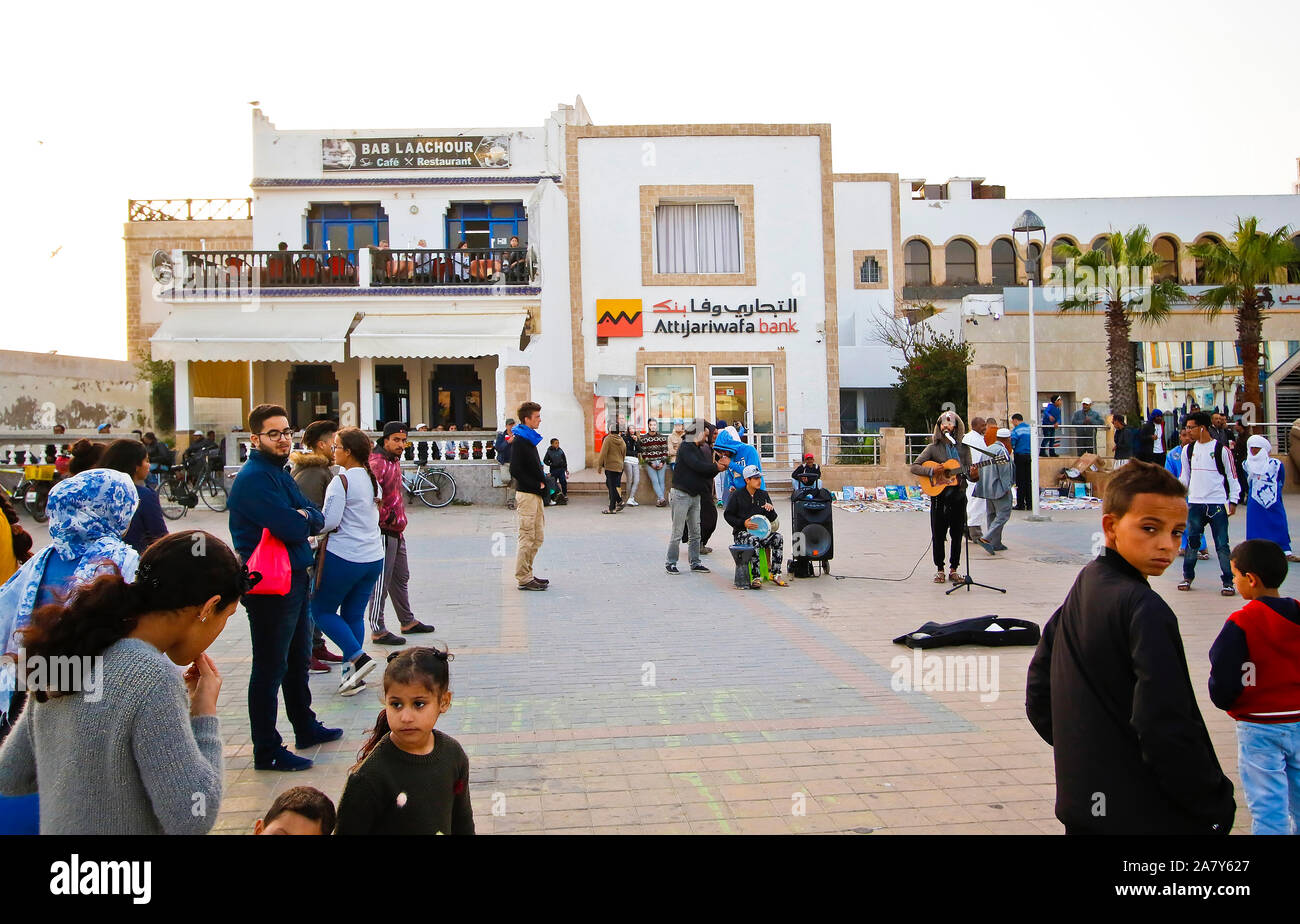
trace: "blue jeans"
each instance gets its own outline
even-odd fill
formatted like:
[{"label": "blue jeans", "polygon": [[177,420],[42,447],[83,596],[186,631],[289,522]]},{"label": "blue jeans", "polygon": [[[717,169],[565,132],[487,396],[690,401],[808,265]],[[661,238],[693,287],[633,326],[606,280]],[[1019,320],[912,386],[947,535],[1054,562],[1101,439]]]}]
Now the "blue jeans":
[{"label": "blue jeans", "polygon": [[276,729],[279,693],[283,689],[286,713],[297,736],[311,737],[318,723],[311,706],[311,695],[308,683],[308,668],[311,655],[312,624],[308,606],[308,574],[304,569],[293,572],[290,592],[285,595],[244,595],[242,602],[250,622],[252,650],[252,662],[248,690],[250,727],[255,759],[270,759],[284,742]]},{"label": "blue jeans", "polygon": [[1236,725],[1239,748],[1239,772],[1252,818],[1252,834],[1300,834],[1300,723],[1266,724],[1238,721]]},{"label": "blue jeans", "polygon": [[326,550],[320,581],[317,582],[311,604],[313,620],[328,637],[340,648],[344,658],[351,661],[362,652],[364,643],[364,620],[371,596],[383,571],[384,558],[366,563],[354,563],[333,554]]},{"label": "blue jeans", "polygon": [[1190,503],[1186,533],[1187,546],[1184,553],[1183,578],[1189,582],[1194,579],[1198,553],[1205,529],[1208,525],[1212,534],[1221,571],[1223,587],[1233,587],[1233,581],[1230,563],[1230,552],[1228,536],[1228,516],[1226,506],[1222,504],[1210,504]]},{"label": "blue jeans", "polygon": [[656,470],[652,464],[646,462],[646,469],[649,479],[658,501],[664,501],[666,469],[662,467]]}]

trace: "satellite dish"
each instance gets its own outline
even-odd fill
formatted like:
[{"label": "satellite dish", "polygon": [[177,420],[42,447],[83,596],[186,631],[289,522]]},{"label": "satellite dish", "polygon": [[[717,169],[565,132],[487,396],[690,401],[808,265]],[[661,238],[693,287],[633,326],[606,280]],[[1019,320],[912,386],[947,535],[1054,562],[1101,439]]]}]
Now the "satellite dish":
[{"label": "satellite dish", "polygon": [[155,250],[152,257],[151,270],[154,280],[163,286],[170,286],[174,279],[174,273],[172,261],[170,255],[162,250]]}]

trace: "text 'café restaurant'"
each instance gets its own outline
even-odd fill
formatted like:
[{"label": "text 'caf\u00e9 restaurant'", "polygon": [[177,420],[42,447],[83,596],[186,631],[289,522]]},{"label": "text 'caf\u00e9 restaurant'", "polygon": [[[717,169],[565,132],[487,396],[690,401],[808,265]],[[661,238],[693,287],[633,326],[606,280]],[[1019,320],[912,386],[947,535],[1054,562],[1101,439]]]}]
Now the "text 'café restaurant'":
[{"label": "text 'caf\u00e9 restaurant'", "polygon": [[[537,128],[385,131],[281,131],[255,109],[252,245],[248,251],[174,251],[175,281],[156,298],[167,315],[150,340],[154,358],[176,360],[177,431],[235,422],[248,403],[283,402],[298,429],[321,417],[350,418],[371,429],[393,419],[461,430],[497,430],[524,399],[541,402],[545,437],[559,437],[574,470],[591,464],[607,431],[654,420],[661,431],[695,416],[743,422],[764,457],[784,465],[798,453],[803,429],[839,430],[840,317],[892,311],[895,270],[900,265],[897,176],[885,174],[832,175],[827,125],[594,126],[580,101],[557,109]],[[224,400],[230,420],[209,420]]]}]

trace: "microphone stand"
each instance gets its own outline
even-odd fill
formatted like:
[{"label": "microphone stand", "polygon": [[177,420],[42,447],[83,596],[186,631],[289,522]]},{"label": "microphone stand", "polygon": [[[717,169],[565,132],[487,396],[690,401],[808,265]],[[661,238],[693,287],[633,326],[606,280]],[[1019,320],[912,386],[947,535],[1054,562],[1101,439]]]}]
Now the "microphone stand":
[{"label": "microphone stand", "polygon": [[[969,526],[963,530],[965,553],[965,575],[962,582],[954,585],[949,589],[945,591],[945,595],[950,595],[954,592],[964,587],[969,591],[972,586],[978,586],[1005,594],[1007,589],[978,582],[971,577],[970,568],[971,556],[969,544],[970,540],[969,531]],[[984,447],[965,444],[987,456],[995,457],[1001,455]]]}]

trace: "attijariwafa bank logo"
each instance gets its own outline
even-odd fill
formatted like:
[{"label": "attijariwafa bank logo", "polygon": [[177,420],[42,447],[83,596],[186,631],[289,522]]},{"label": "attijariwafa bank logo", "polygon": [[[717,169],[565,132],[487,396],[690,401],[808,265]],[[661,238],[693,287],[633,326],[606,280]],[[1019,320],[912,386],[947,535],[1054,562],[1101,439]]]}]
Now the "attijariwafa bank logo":
[{"label": "attijariwafa bank logo", "polygon": [[[794,316],[798,313],[798,297],[792,296],[787,299],[763,300],[757,297],[751,301],[715,302],[708,298],[666,299],[652,304],[651,313],[655,315],[653,334],[672,334],[685,338],[695,334],[799,334],[798,321]],[[596,337],[643,337],[643,305],[641,299],[596,299],[597,326]]]}]

